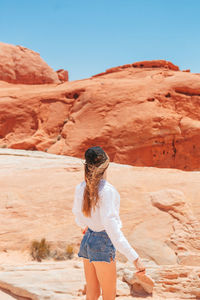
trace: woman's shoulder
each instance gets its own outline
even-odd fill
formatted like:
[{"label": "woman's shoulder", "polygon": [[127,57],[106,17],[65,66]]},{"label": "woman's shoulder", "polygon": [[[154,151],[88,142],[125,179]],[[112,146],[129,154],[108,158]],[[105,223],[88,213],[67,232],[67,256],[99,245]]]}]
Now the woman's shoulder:
[{"label": "woman's shoulder", "polygon": [[80,182],[80,183],[76,185],[76,191],[78,191],[84,188],[86,184],[85,181],[84,181]]},{"label": "woman's shoulder", "polygon": [[104,179],[103,178],[100,182],[99,187],[99,192],[102,193],[109,191],[111,191],[115,193],[118,193],[115,187],[111,183]]}]

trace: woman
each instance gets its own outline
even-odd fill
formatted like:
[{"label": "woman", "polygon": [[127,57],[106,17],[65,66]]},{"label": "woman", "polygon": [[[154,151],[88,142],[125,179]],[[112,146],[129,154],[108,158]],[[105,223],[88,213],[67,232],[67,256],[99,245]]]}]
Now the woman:
[{"label": "woman", "polygon": [[119,215],[120,201],[120,196],[115,187],[106,180],[106,171],[109,165],[109,158],[106,152],[101,147],[97,146],[86,149],[85,156],[85,180],[76,186],[74,202],[72,211],[75,216],[75,220],[78,225],[84,229],[83,233],[85,233],[81,242],[78,256],[83,258],[85,276],[86,280],[86,300],[95,300],[99,298],[100,294],[100,287],[102,291],[103,300],[111,300],[115,299],[116,293],[116,278],[117,280],[115,255],[117,250],[127,257],[128,260],[135,265],[136,269],[143,274],[145,269],[136,251],[130,245],[120,229],[122,225]]}]

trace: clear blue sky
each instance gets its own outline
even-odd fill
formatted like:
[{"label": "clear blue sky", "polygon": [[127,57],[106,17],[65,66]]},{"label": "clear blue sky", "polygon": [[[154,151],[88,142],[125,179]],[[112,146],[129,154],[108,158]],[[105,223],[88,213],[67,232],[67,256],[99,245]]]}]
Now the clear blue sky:
[{"label": "clear blue sky", "polygon": [[0,41],[7,43],[24,46],[40,53],[41,57],[55,70],[62,68],[69,70],[69,80],[76,80],[89,77],[111,67],[143,60],[162,59],[171,61],[179,66],[181,70],[189,68],[192,72],[200,73],[200,0],[0,0]]}]

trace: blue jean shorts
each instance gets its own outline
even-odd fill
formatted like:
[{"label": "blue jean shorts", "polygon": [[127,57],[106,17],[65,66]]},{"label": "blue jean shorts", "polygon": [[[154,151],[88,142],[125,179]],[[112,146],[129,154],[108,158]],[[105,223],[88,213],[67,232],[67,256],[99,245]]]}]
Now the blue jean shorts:
[{"label": "blue jean shorts", "polygon": [[93,231],[89,228],[88,229],[84,235],[81,242],[80,247],[78,254],[79,257],[83,257],[89,259],[90,263],[92,261],[100,261],[111,262],[111,256],[113,261],[114,261],[116,253],[116,249],[114,246],[105,230],[99,232]]}]

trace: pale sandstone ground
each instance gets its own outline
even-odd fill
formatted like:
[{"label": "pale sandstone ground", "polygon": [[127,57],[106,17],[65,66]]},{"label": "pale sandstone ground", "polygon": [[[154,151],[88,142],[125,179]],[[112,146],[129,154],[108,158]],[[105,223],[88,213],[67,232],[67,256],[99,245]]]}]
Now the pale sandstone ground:
[{"label": "pale sandstone ground", "polygon": [[0,299],[3,300],[9,300],[16,299],[11,296],[5,293],[0,291]]},{"label": "pale sandstone ground", "polygon": [[[83,165],[81,160],[75,158],[50,154],[42,152],[5,149],[0,149],[0,195],[1,199],[0,206],[0,287],[10,289],[13,295],[18,295],[18,299],[49,299],[82,299],[86,298],[77,291],[83,287],[85,282],[82,263],[77,254],[82,236],[75,222],[71,211],[75,185],[83,179]],[[200,295],[199,285],[200,279],[200,249],[199,245],[200,193],[199,187],[200,177],[200,172],[188,172],[172,169],[162,169],[150,167],[136,167],[111,163],[108,172],[108,181],[115,185],[121,196],[120,214],[123,226],[122,230],[132,246],[136,249],[141,256],[147,268],[147,272],[155,281],[153,296],[144,299],[199,299]],[[47,260],[40,263],[31,260],[29,253],[30,242],[35,239],[39,240],[44,237],[50,242],[52,247],[62,250],[66,248],[66,244],[73,244],[75,248],[75,256],[72,260],[62,261]],[[134,299],[138,297],[131,296],[128,284],[122,281],[125,271],[134,271],[134,267],[127,262],[125,257],[117,252],[118,286],[118,299]],[[20,298],[19,295],[26,295],[26,298]]]}]

